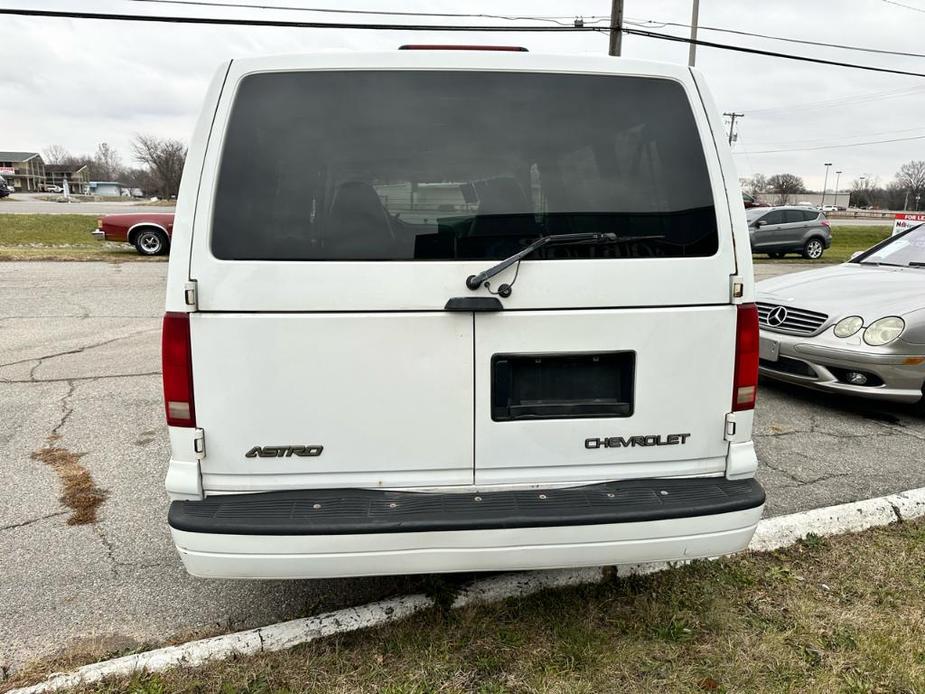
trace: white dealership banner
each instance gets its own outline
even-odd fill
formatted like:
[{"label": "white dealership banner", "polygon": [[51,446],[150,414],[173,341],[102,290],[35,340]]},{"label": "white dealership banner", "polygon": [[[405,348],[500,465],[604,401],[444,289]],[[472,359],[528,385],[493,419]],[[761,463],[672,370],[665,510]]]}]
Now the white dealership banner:
[{"label": "white dealership banner", "polygon": [[895,213],[892,235],[895,235],[909,228],[919,226],[925,223],[925,214],[917,214]]}]

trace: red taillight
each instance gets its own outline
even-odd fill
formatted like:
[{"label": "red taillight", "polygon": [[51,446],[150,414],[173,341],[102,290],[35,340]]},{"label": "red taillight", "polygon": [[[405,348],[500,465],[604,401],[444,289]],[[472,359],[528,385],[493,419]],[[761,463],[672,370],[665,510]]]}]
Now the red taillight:
[{"label": "red taillight", "polygon": [[196,427],[193,391],[189,313],[167,312],[163,320],[162,343],[162,366],[165,406],[168,426]]},{"label": "red taillight", "polygon": [[742,304],[737,307],[737,318],[734,380],[732,410],[736,411],[754,409],[757,391],[759,354],[759,341],[758,312],[755,304]]},{"label": "red taillight", "polygon": [[399,50],[459,50],[482,51],[498,51],[521,52],[528,52],[527,48],[519,46],[485,45],[455,45],[449,44],[445,45],[437,44],[406,44],[399,47]]},{"label": "red taillight", "polygon": [[827,227],[825,228],[830,228],[831,225],[829,221],[827,220],[822,220],[821,222],[822,226]]}]

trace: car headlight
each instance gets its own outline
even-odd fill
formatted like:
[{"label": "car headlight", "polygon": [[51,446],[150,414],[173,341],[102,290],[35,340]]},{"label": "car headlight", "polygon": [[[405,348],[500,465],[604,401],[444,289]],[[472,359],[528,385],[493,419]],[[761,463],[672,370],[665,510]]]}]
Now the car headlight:
[{"label": "car headlight", "polygon": [[840,338],[846,338],[851,336],[858,332],[863,326],[863,319],[859,316],[849,316],[839,321],[834,328],[834,334]]},{"label": "car headlight", "polygon": [[875,346],[882,346],[898,338],[903,331],[905,326],[904,321],[898,317],[884,317],[874,322],[864,331],[863,338],[868,345]]}]

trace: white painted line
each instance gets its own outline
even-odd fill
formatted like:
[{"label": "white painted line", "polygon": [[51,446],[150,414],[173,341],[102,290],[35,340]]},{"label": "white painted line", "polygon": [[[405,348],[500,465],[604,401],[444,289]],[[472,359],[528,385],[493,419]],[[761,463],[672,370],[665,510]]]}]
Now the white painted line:
[{"label": "white painted line", "polygon": [[[108,677],[129,676],[139,671],[156,672],[179,666],[192,667],[238,655],[249,655],[282,650],[323,637],[377,626],[402,619],[432,607],[434,600],[423,595],[411,595],[376,602],[357,607],[163,648],[88,665],[69,673],[57,673],[37,685],[12,690],[7,694],[36,694],[93,683]],[[755,551],[768,551],[788,546],[810,534],[825,536],[858,531],[895,522],[925,516],[925,487],[888,496],[761,520],[749,548]],[[506,574],[475,581],[460,591],[452,604],[453,608],[498,602],[508,598],[528,595],[547,589],[601,582],[606,573],[602,567]],[[652,573],[670,568],[672,563],[617,566],[617,575]]]}]

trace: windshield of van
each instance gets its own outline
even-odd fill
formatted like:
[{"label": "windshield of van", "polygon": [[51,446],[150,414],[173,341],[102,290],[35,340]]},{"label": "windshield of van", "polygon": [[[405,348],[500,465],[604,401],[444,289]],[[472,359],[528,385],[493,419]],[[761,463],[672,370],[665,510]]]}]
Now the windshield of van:
[{"label": "windshield of van", "polygon": [[566,233],[614,233],[635,239],[626,243],[578,246],[547,246],[530,259],[709,256],[718,250],[716,214],[701,141],[683,87],[671,80],[633,77],[463,71],[329,71],[255,74],[244,78],[238,87],[226,135],[213,212],[212,251],[217,258],[232,260],[406,260],[503,259],[544,235]]}]

